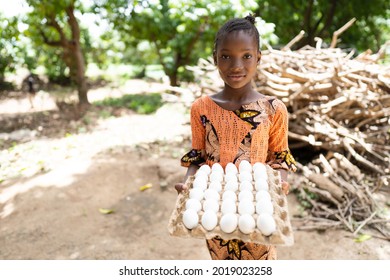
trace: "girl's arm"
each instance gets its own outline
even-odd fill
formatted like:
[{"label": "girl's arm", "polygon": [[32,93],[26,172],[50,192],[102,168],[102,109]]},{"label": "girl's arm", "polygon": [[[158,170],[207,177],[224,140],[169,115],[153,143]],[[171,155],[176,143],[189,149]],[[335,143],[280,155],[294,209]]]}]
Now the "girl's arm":
[{"label": "girl's arm", "polygon": [[186,185],[185,187],[185,182],[187,181],[188,177],[193,176],[199,168],[199,166],[192,164],[187,168],[186,176],[185,174],[184,178],[183,183],[177,183],[175,184],[175,188],[177,191],[179,193],[187,189]]},{"label": "girl's arm", "polygon": [[269,150],[272,152],[268,154],[270,156],[267,160],[274,169],[279,171],[281,176],[282,182],[282,186],[283,192],[287,195],[290,187],[288,181],[287,183],[288,172],[291,171],[295,172],[296,168],[295,161],[288,148],[288,114],[286,106],[279,100],[276,100],[274,103],[276,107],[276,111],[273,119],[273,123],[272,127],[270,131],[269,142]]},{"label": "girl's arm", "polygon": [[188,167],[186,174],[182,183],[175,184],[175,188],[177,191],[179,193],[186,189],[185,185],[184,185],[188,178],[190,176],[194,175],[199,168],[199,167],[204,161],[202,158],[202,153],[201,151],[205,149],[205,128],[202,121],[201,115],[199,111],[199,105],[200,99],[196,100],[191,107],[190,120],[191,128],[192,144],[192,150],[188,153],[182,158],[187,157],[186,163],[192,163]]}]

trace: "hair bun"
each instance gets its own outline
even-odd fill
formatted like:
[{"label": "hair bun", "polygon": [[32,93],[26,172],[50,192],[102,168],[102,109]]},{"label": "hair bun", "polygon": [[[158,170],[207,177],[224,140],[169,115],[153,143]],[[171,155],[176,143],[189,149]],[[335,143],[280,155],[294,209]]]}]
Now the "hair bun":
[{"label": "hair bun", "polygon": [[256,20],[255,17],[255,15],[253,14],[249,14],[249,15],[245,17],[245,19],[252,23],[254,25]]}]

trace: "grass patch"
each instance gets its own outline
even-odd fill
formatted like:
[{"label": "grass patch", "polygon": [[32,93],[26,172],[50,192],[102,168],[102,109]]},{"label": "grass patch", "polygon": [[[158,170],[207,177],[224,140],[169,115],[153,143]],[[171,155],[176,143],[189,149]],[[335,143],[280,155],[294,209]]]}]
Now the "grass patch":
[{"label": "grass patch", "polygon": [[307,209],[311,209],[313,206],[311,202],[309,201],[315,201],[318,199],[318,195],[304,188],[304,192],[303,193],[299,193],[297,197],[300,204],[305,210]]},{"label": "grass patch", "polygon": [[150,114],[155,112],[159,108],[163,105],[162,98],[159,93],[153,93],[151,94],[130,94],[117,98],[107,98],[103,100],[94,102],[94,105],[103,106],[117,107],[130,109],[140,114]]}]

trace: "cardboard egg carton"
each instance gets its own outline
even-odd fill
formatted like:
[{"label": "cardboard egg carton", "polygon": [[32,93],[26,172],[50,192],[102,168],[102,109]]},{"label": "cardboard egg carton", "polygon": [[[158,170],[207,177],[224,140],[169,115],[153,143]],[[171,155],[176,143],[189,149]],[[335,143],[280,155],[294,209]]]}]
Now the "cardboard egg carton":
[{"label": "cardboard egg carton", "polygon": [[[199,222],[197,226],[191,230],[186,228],[183,222],[183,214],[186,202],[189,198],[189,190],[193,188],[194,176],[190,176],[185,184],[187,185],[187,190],[179,194],[177,198],[175,207],[169,220],[168,227],[169,233],[173,236],[188,238],[193,238],[210,239],[216,236],[219,236],[224,239],[239,239],[245,242],[250,242],[264,244],[269,244],[281,246],[290,246],[294,244],[293,232],[289,216],[287,199],[282,190],[281,181],[279,172],[274,170],[270,167],[266,166],[268,178],[269,192],[271,196],[271,201],[274,207],[273,217],[276,224],[276,230],[270,236],[264,236],[256,226],[254,232],[247,234],[242,233],[237,226],[236,230],[229,234],[222,231],[219,225],[219,222],[222,215],[220,211],[217,213],[218,223],[216,227],[211,231],[206,230],[201,223],[201,218],[203,213],[203,209],[198,213],[199,217]],[[256,213],[252,215],[256,220],[258,215]]]}]

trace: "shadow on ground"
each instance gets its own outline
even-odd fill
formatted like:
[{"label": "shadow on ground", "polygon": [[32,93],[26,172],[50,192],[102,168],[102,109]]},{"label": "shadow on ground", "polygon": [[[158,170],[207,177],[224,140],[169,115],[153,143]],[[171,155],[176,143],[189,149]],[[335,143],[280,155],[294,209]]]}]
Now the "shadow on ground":
[{"label": "shadow on ground", "polygon": [[[57,176],[48,176],[50,172],[36,176],[30,180],[23,179],[14,181],[12,185],[3,188],[0,198],[9,197],[1,204],[2,213],[0,235],[0,259],[201,259],[207,256],[202,240],[187,240],[170,237],[167,230],[168,220],[176,199],[176,194],[172,188],[160,188],[160,180],[174,180],[182,177],[184,171],[175,159],[165,159],[163,166],[155,160],[143,158],[133,152],[115,153],[108,151],[94,157],[85,173],[79,174],[69,174],[73,171],[64,166],[63,177],[73,178],[70,184],[61,186]],[[152,188],[140,192],[139,187],[148,183],[152,183]],[[112,214],[101,214],[100,208],[113,210]],[[15,190],[11,196],[7,190],[11,188]],[[169,160],[170,168],[166,167]]]}]

